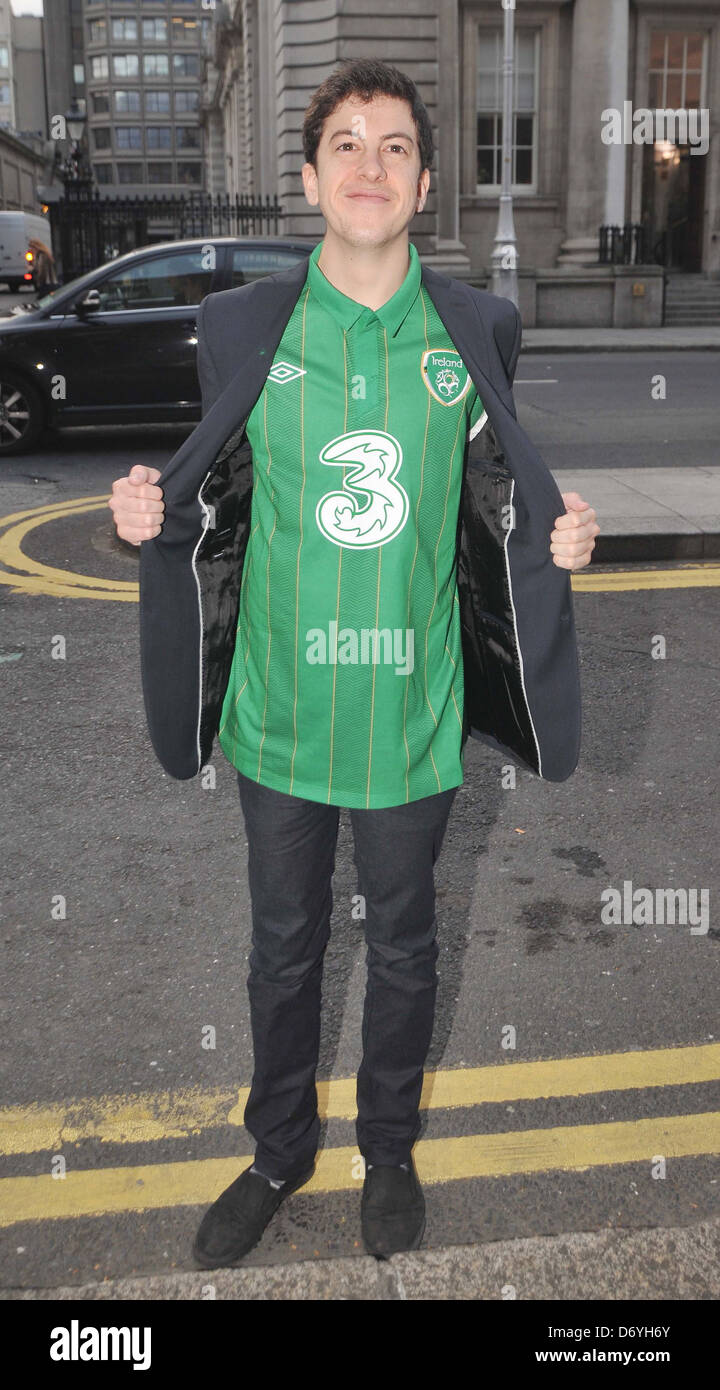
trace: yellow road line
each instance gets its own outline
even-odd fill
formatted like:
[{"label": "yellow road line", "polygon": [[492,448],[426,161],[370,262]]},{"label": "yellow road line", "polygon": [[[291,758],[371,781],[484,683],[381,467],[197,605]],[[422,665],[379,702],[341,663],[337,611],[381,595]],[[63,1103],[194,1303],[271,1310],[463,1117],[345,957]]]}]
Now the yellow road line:
[{"label": "yellow road line", "polygon": [[692,587],[715,587],[720,585],[720,565],[699,563],[671,569],[646,570],[636,569],[602,573],[598,572],[579,572],[571,576],[573,592],[605,592],[609,593],[645,589],[666,589]]},{"label": "yellow road line", "polygon": [[[524,1062],[512,1061],[494,1066],[426,1072],[420,1106],[425,1109],[468,1107],[486,1103],[573,1096],[652,1087],[700,1083],[720,1079],[720,1043]],[[0,1111],[0,1154],[8,1155],[44,1151],[61,1151],[71,1144],[93,1138],[106,1143],[139,1143],[181,1137],[225,1125],[242,1125],[249,1087],[238,1090],[206,1090],[193,1088],[183,1091],[90,1097],[57,1104],[8,1107]],[[321,1118],[355,1119],[355,1078],[351,1077],[317,1082],[318,1106]]]},{"label": "yellow road line", "polygon": [[21,544],[29,532],[50,521],[70,515],[78,515],[108,507],[108,495],[48,504],[0,518],[0,528],[4,533],[0,538],[0,564],[6,568],[0,570],[0,582],[10,585],[15,593],[22,592],[41,593],[58,597],[88,597],[134,601],[138,599],[138,582],[110,580],[48,566],[25,555]]},{"label": "yellow road line", "polygon": [[23,510],[0,518],[0,529],[22,522],[31,517],[51,516],[64,512],[71,513],[80,507],[91,504],[99,506],[108,504],[110,494],[102,494],[98,495],[92,495],[61,501],[57,500],[28,509]]},{"label": "yellow road line", "polygon": [[[418,1175],[426,1184],[555,1170],[574,1171],[638,1162],[648,1165],[658,1156],[677,1158],[720,1152],[720,1111],[604,1124],[560,1127],[420,1141],[414,1151]],[[252,1153],[240,1156],[99,1170],[69,1170],[63,1179],[47,1175],[0,1179],[0,1225],[7,1226],[21,1222],[210,1204],[252,1161]],[[355,1147],[345,1147],[320,1151],[314,1176],[301,1191],[309,1193],[360,1189],[363,1164]]]},{"label": "yellow road line", "polygon": [[[61,597],[91,598],[130,602],[138,602],[140,588],[135,581],[109,580],[47,566],[26,556],[20,544],[28,532],[45,523],[62,517],[107,508],[109,494],[49,503],[0,518],[0,567],[0,583],[9,586],[14,593],[30,593]],[[720,585],[720,565],[693,562],[669,569],[646,570],[632,569],[604,573],[592,571],[571,575],[572,592],[619,592],[643,589],[660,589],[694,587],[712,587]]]}]

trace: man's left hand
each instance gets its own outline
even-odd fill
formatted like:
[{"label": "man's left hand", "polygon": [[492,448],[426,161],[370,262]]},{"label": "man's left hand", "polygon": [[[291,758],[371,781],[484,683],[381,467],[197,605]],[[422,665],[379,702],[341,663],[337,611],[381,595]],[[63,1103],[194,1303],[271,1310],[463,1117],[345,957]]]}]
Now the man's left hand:
[{"label": "man's left hand", "polygon": [[584,501],[577,492],[561,493],[567,511],[555,519],[555,528],[551,533],[551,542],[550,549],[553,555],[554,563],[560,567],[575,571],[589,564],[595,543],[595,537],[600,530],[596,517],[595,510]]}]

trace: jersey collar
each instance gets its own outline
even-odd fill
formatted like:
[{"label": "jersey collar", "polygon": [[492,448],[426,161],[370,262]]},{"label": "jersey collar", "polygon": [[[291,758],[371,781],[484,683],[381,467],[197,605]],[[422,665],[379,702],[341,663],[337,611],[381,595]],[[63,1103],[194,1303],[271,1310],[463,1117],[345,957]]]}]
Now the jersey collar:
[{"label": "jersey collar", "polygon": [[326,310],[334,316],[346,331],[363,315],[370,319],[374,313],[392,337],[397,333],[414,303],[420,289],[422,274],[420,259],[413,243],[409,243],[409,266],[405,277],[398,289],[382,306],[373,311],[343,293],[331,284],[318,265],[318,261],[322,247],[322,241],[313,250],[308,260],[307,283],[310,291]]}]

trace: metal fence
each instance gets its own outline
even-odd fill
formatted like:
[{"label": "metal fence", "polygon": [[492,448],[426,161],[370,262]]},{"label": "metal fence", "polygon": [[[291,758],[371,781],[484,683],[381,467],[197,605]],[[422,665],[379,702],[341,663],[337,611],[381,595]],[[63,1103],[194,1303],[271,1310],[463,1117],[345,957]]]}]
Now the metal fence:
[{"label": "metal fence", "polygon": [[643,224],[626,223],[621,225],[601,225],[599,229],[599,263],[604,264],[647,264],[655,261],[653,249],[649,247],[646,229]]},{"label": "metal fence", "polygon": [[60,276],[64,283],[134,248],[158,242],[209,236],[277,235],[279,220],[283,213],[276,196],[257,199],[248,195],[208,194],[199,191],[177,196],[143,196],[127,198],[100,198],[85,180],[79,180],[76,187],[68,183],[63,199],[49,205],[54,250]]}]

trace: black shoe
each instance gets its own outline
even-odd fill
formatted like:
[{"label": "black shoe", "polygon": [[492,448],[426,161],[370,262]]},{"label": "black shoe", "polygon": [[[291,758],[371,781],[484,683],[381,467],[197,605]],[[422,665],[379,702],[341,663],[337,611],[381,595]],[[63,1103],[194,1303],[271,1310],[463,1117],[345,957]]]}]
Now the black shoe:
[{"label": "black shoe", "polygon": [[407,1168],[385,1165],[372,1165],[366,1173],[361,1197],[361,1219],[363,1240],[367,1253],[386,1259],[394,1253],[417,1249],[421,1244],[425,1226],[425,1201],[411,1157]]},{"label": "black shoe", "polygon": [[286,1181],[275,1189],[267,1178],[247,1168],[216,1200],[203,1217],[191,1251],[195,1260],[203,1269],[236,1265],[260,1240],[266,1226],[285,1197],[307,1182],[316,1169],[314,1162],[312,1167],[296,1179]]}]

